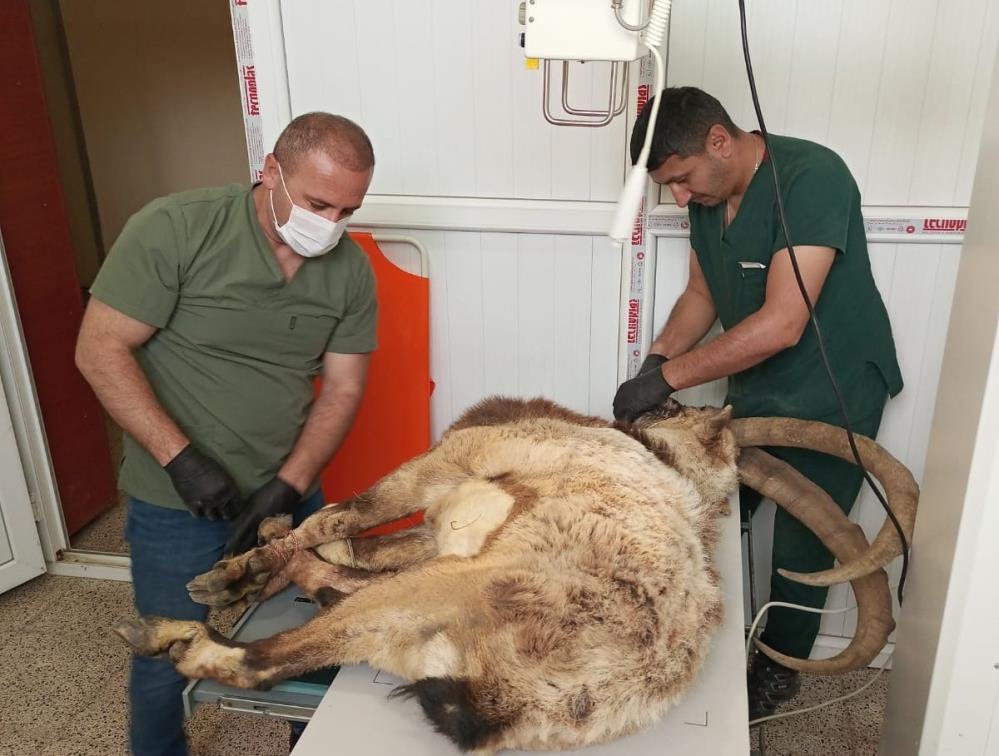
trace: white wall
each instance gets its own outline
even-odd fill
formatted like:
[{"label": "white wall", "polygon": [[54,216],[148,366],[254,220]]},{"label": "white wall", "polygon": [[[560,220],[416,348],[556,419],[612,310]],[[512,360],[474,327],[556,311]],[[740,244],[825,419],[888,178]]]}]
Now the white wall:
[{"label": "white wall", "polygon": [[[527,70],[517,41],[516,0],[472,0],[463,4],[438,0],[286,0],[281,2],[291,113],[320,108],[335,110],[358,120],[371,133],[380,160],[372,191],[379,194],[525,198],[605,201],[615,199],[623,173],[624,119],[598,130],[549,126],[541,117],[541,70]],[[967,206],[973,176],[991,64],[999,37],[999,5],[985,0],[770,0],[750,2],[749,31],[758,86],[769,130],[817,140],[839,151],[855,174],[867,205]],[[741,51],[736,0],[680,0],[673,5],[668,82],[697,85],[716,95],[743,127],[756,127]],[[606,64],[573,65],[571,100],[583,107],[603,105]]]},{"label": "white wall", "polygon": [[[624,118],[602,129],[569,129],[550,126],[541,116],[541,70],[527,70],[519,43],[516,3],[488,0],[456,3],[426,0],[370,0],[330,3],[323,0],[296,0],[281,4],[286,43],[289,89],[293,115],[315,109],[333,109],[364,125],[374,144],[379,165],[371,189],[373,193],[576,200],[615,200],[621,182]],[[610,73],[607,64],[593,63],[574,67],[570,102],[587,108]]]},{"label": "white wall", "polygon": [[993,285],[999,275],[999,216],[996,212],[999,181],[999,78],[992,79],[988,126],[985,130],[969,216],[969,228],[956,283],[953,312],[947,336],[939,396],[933,422],[913,548],[912,576],[899,629],[895,669],[890,682],[881,753],[891,756],[958,754],[964,756],[999,753],[999,670],[999,605],[996,601],[996,576],[999,571],[999,358],[997,347],[999,308]]},{"label": "white wall", "polygon": [[[749,2],[749,32],[755,75],[768,130],[818,141],[833,148],[846,160],[859,184],[866,205],[968,206],[991,69],[999,33],[999,4],[983,0],[758,0]],[[737,123],[748,129],[756,126],[741,49],[736,0],[677,0],[673,6],[669,83],[699,85],[720,99]]]}]

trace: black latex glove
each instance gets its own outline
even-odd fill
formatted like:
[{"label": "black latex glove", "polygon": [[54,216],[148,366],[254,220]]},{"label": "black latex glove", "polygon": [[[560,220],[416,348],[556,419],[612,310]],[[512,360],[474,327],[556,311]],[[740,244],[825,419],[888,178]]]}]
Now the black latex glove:
[{"label": "black latex glove", "polygon": [[664,378],[661,369],[653,369],[639,375],[621,384],[614,398],[613,405],[614,417],[619,420],[633,421],[642,414],[664,403],[675,390]]},{"label": "black latex glove", "polygon": [[302,494],[290,485],[279,478],[274,478],[259,489],[252,495],[233,523],[233,531],[226,544],[224,553],[228,555],[242,553],[257,545],[257,532],[259,524],[268,517],[292,512],[302,498]]},{"label": "black latex glove", "polygon": [[668,357],[660,354],[653,353],[649,353],[639,368],[638,375],[642,375],[651,370],[661,368],[662,364],[668,361]]},{"label": "black latex glove", "polygon": [[232,479],[216,461],[206,456],[189,444],[164,467],[170,478],[175,489],[187,507],[195,517],[211,520],[228,520],[233,518],[239,509],[240,503],[240,495],[237,487]]}]

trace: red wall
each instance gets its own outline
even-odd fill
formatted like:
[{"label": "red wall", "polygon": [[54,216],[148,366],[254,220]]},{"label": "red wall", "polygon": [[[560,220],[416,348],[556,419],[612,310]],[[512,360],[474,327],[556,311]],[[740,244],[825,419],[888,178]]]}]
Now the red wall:
[{"label": "red wall", "polygon": [[0,229],[11,274],[68,530],[73,533],[116,501],[114,477],[101,406],[74,366],[74,349],[83,307],[45,100],[27,0],[1,0],[0,5],[0,29],[4,30],[0,53]]}]

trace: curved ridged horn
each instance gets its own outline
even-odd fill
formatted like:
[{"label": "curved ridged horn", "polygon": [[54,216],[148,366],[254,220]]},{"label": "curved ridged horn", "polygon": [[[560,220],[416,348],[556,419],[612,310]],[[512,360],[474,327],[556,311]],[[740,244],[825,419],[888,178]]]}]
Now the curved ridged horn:
[{"label": "curved ridged horn", "polygon": [[[787,418],[745,418],[732,421],[731,427],[741,448],[764,446],[794,447],[824,452],[851,462],[855,462],[845,429],[823,423]],[[867,469],[882,485],[887,500],[910,544],[920,489],[910,471],[882,447],[865,436],[854,434],[859,451]],[[902,552],[902,546],[892,523],[887,518],[870,548],[857,558],[826,571],[814,573],[796,573],[780,570],[781,575],[806,585],[825,586],[850,581],[873,572],[888,564]]]},{"label": "curved ridged horn", "polygon": [[[742,451],[738,464],[740,478],[743,483],[773,500],[812,531],[841,563],[851,563],[867,551],[869,545],[860,527],[850,522],[828,494],[788,464],[758,449],[749,448]],[[883,569],[877,569],[872,573],[853,578],[851,582],[858,609],[857,628],[849,646],[836,656],[823,660],[807,660],[785,656],[754,638],[758,648],[771,659],[790,668],[818,674],[840,674],[866,667],[882,649],[895,626],[887,575]]]}]

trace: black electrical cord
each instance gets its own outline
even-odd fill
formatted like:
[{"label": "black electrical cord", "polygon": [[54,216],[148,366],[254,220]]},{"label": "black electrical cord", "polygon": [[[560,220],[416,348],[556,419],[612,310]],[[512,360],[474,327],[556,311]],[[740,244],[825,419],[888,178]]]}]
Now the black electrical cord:
[{"label": "black electrical cord", "polygon": [[770,147],[770,142],[759,101],[749,50],[745,5],[745,0],[739,0],[740,19],[743,50],[754,107],[771,167],[779,218],[797,283],[808,310],[810,321],[816,335],[822,361],[837,399],[850,446],[857,464],[862,471],[865,479],[882,505],[895,528],[901,541],[903,562],[897,595],[901,606],[908,569],[909,545],[903,530],[896,516],[864,465],[850,424],[845,401],[832,370],[814,308],[802,278],[791,239],[786,217],[774,152]]}]

